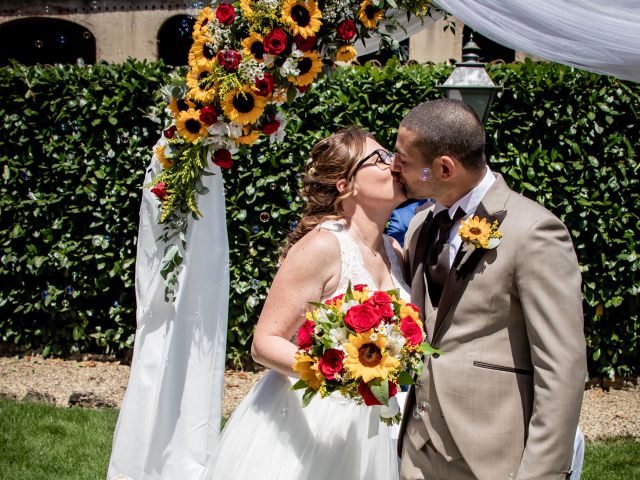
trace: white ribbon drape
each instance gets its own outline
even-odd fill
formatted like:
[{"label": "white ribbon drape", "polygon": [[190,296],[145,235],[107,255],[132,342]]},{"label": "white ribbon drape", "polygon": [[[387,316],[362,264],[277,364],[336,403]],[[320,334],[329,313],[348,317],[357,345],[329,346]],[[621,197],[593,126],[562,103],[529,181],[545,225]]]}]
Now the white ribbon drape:
[{"label": "white ribbon drape", "polygon": [[[229,258],[223,180],[220,168],[210,163],[213,176],[206,176],[201,179],[210,192],[200,198],[199,207],[204,217],[197,221],[189,218],[184,266],[179,276],[179,287],[175,301],[167,304],[164,299],[165,282],[159,274],[165,245],[157,241],[164,227],[158,223],[159,201],[147,188],[143,190],[137,246],[136,273],[137,327],[134,352],[129,382],[116,427],[107,479],[158,480],[197,480],[202,478],[210,456],[216,452],[220,427],[224,373],[229,289]],[[145,179],[145,185],[160,172],[160,165],[155,154]]]},{"label": "white ribbon drape", "polygon": [[622,79],[640,82],[640,0],[461,0],[435,0],[438,5],[476,31],[500,44],[556,62],[595,72],[614,76]]}]

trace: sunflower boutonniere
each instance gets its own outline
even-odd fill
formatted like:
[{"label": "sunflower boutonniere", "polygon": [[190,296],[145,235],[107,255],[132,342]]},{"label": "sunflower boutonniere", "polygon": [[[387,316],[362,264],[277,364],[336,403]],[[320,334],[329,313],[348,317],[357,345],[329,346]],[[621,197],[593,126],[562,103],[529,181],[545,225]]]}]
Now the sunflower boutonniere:
[{"label": "sunflower boutonniere", "polygon": [[473,252],[478,248],[487,249],[495,249],[501,242],[502,234],[498,229],[498,221],[489,222],[486,218],[481,218],[478,216],[474,216],[461,222],[459,233],[462,240],[462,249],[465,253],[456,270],[459,270]]}]

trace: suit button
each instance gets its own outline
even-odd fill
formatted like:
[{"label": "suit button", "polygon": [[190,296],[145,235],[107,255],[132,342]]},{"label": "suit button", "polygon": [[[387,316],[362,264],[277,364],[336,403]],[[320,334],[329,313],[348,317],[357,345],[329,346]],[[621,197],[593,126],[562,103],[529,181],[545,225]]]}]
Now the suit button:
[{"label": "suit button", "polygon": [[439,353],[435,352],[437,353],[433,353],[432,356],[432,358],[436,359],[439,358],[440,354],[439,356]]}]

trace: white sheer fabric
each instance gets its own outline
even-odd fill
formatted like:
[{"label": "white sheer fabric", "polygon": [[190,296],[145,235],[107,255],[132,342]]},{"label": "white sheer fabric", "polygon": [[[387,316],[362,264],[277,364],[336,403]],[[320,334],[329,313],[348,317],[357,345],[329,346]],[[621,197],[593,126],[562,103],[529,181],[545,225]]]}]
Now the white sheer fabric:
[{"label": "white sheer fabric", "polygon": [[[203,182],[210,191],[199,199],[199,206],[205,218],[195,221],[189,219],[184,267],[180,274],[180,286],[174,304],[163,301],[165,284],[159,273],[165,247],[155,240],[162,234],[162,226],[157,221],[159,202],[149,190],[143,189],[137,248],[136,277],[137,327],[132,367],[128,386],[116,428],[107,479],[157,480],[202,479],[206,465],[217,447],[220,425],[226,340],[229,279],[228,248],[222,175],[218,166],[211,166],[215,175],[204,177]],[[144,179],[146,185],[161,169],[155,155]]]},{"label": "white sheer fabric", "polygon": [[438,5],[476,31],[500,44],[556,62],[595,72],[614,76],[623,79],[640,82],[640,1],[633,0],[538,0],[534,2],[527,0],[434,0]]},{"label": "white sheer fabric", "polygon": [[[379,31],[385,33],[398,41],[402,41],[409,37],[414,35],[432,24],[442,16],[434,12],[432,17],[420,18],[412,15],[408,21],[406,12],[397,10],[393,10],[387,15],[394,19],[400,25],[395,30],[391,31],[383,27]],[[375,35],[364,42],[360,40],[354,44],[358,55],[366,55],[378,51],[381,43],[380,37]]]}]

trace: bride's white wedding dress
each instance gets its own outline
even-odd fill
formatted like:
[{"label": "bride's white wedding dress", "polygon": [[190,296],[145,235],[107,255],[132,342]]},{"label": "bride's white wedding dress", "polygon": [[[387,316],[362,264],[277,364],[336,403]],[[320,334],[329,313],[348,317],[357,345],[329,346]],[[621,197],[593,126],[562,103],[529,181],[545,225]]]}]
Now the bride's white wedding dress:
[{"label": "bride's white wedding dress", "polygon": [[[398,478],[398,464],[395,446],[392,436],[393,428],[379,421],[380,407],[358,406],[342,397],[314,398],[306,408],[301,406],[302,390],[290,391],[296,380],[271,370],[251,390],[236,409],[224,428],[206,478],[210,480],[244,480],[254,478],[265,480],[359,480],[392,480]],[[377,288],[371,276],[364,267],[360,251],[340,222],[324,222],[321,227],[333,232],[340,242],[342,271],[339,285],[335,292],[323,297],[323,301],[345,291],[349,280],[354,284],[366,284],[373,288]],[[385,237],[384,241],[386,253],[390,260],[392,279],[403,300],[410,301],[408,286],[403,282],[398,260],[389,238]]]}]

